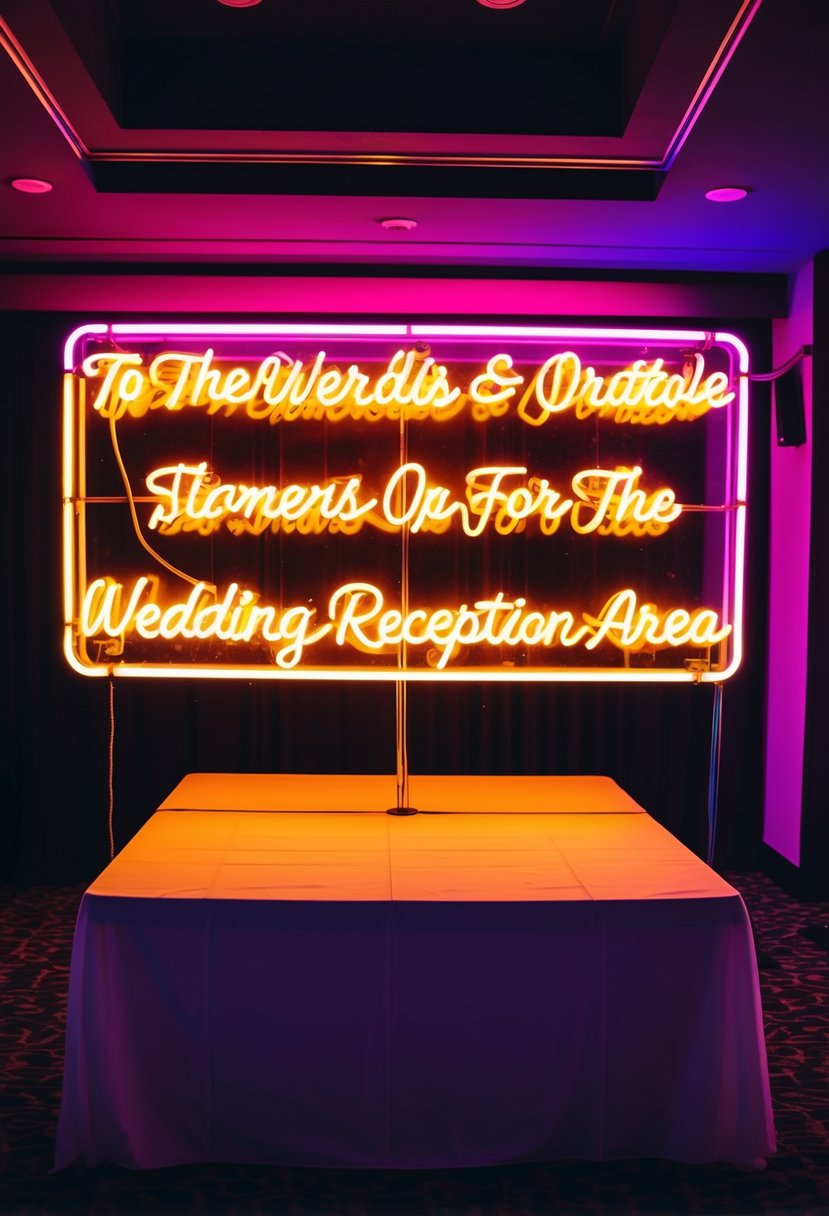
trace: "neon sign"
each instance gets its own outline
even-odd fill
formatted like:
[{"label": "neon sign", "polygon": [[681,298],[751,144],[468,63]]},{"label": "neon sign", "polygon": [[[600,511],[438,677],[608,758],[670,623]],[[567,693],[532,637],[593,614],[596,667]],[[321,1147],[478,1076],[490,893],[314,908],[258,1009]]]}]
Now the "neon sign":
[{"label": "neon sign", "polygon": [[300,604],[283,608],[260,604],[254,594],[232,582],[221,599],[203,581],[196,584],[185,601],[162,607],[154,599],[156,587],[151,578],[142,575],[129,588],[107,579],[96,579],[89,587],[82,607],[80,629],[84,636],[120,639],[133,630],[143,639],[219,639],[225,642],[249,642],[258,636],[277,647],[272,651],[275,663],[285,671],[297,667],[314,644],[332,635],[339,647],[349,646],[365,652],[394,653],[403,641],[411,647],[433,646],[439,651],[435,667],[440,672],[461,647],[484,643],[494,647],[582,647],[589,652],[607,638],[621,650],[640,650],[644,645],[713,647],[730,635],[731,626],[718,627],[717,614],[709,609],[657,611],[655,604],[638,604],[635,591],[625,588],[610,598],[595,619],[584,616],[580,624],[571,611],[530,611],[523,596],[508,601],[500,591],[493,599],[433,611],[420,608],[404,614],[398,609],[385,609],[383,592],[369,583],[350,583],[337,588],[330,597],[326,620],[317,624],[317,610]]},{"label": "neon sign", "polygon": [[747,351],[733,335],[696,332],[425,325],[162,325],[84,325],[67,338],[64,407],[64,590],[66,659],[87,675],[269,679],[723,681],[741,659],[747,434]]},{"label": "neon sign", "polygon": [[[306,359],[273,353],[252,368],[241,365],[220,366],[212,346],[200,355],[166,351],[147,362],[139,354],[122,351],[97,353],[84,359],[81,371],[90,380],[97,381],[95,408],[105,418],[118,419],[127,414],[138,418],[155,409],[178,410],[193,407],[229,415],[242,407],[249,418],[276,424],[299,420],[360,420],[417,419],[450,420],[470,404],[476,418],[486,417],[482,410],[502,415],[526,379],[514,368],[512,356],[501,352],[490,357],[484,371],[473,377],[465,388],[451,384],[446,366],[414,350],[396,350],[379,373],[369,374],[354,362],[344,370],[328,362],[324,349]],[[567,350],[549,357],[529,380],[516,407],[523,420],[536,426],[573,406],[580,418],[596,413],[627,423],[665,422],[699,417],[712,408],[721,408],[735,398],[724,372],[704,376],[705,356],[695,352],[691,372],[666,372],[663,359],[638,360],[609,376],[598,374],[593,366],[583,366],[577,353]]]},{"label": "neon sign", "polygon": [[319,485],[255,486],[221,482],[203,461],[196,466],[182,464],[153,470],[146,477],[146,486],[159,500],[146,525],[167,535],[184,526],[208,534],[228,519],[252,532],[275,531],[296,525],[299,531],[323,530],[330,524],[352,533],[367,523],[386,531],[446,531],[455,520],[469,538],[479,536],[491,525],[503,535],[522,528],[528,519],[537,518],[543,533],[551,535],[565,518],[575,533],[626,534],[639,525],[652,525],[636,533],[657,535],[682,513],[672,489],[666,486],[648,494],[637,486],[643,469],[581,470],[570,479],[573,497],[565,498],[545,478],[529,477],[526,466],[490,466],[467,472],[465,500],[453,499],[449,488],[429,483],[424,466],[412,461],[398,467],[386,483],[381,497],[360,498],[362,477],[353,476]]}]

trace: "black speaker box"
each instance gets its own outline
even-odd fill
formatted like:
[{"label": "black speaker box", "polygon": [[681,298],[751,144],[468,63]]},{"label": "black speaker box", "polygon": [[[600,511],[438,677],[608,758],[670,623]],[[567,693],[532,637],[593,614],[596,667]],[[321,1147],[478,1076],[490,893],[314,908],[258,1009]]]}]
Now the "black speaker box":
[{"label": "black speaker box", "polygon": [[802,446],[806,441],[806,428],[801,370],[798,364],[774,381],[774,392],[777,438],[778,446]]}]

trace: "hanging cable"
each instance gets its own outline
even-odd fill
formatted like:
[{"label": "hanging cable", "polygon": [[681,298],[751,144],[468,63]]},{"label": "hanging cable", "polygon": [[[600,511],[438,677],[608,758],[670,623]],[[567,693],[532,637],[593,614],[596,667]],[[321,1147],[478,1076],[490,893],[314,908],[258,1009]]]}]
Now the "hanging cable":
[{"label": "hanging cable", "polygon": [[109,850],[110,861],[114,858],[115,853],[113,825],[114,807],[114,784],[113,780],[114,764],[115,717],[114,708],[114,676],[110,671],[109,680],[109,702],[110,728],[108,758],[108,826]]},{"label": "hanging cable", "polygon": [[808,344],[803,346],[788,360],[783,364],[768,373],[762,374],[753,373],[748,375],[748,380],[754,382],[768,382],[776,380],[790,370],[804,359],[812,355],[812,346]]},{"label": "hanging cable", "polygon": [[[201,581],[180,570],[165,560],[144,538],[138,518],[132,489],[126,469],[121,455],[116,433],[115,420],[113,416],[110,420],[110,430],[112,447],[115,458],[126,492],[129,509],[134,531],[140,544],[151,557],[174,575],[195,586]],[[215,586],[211,587],[215,595]]]}]

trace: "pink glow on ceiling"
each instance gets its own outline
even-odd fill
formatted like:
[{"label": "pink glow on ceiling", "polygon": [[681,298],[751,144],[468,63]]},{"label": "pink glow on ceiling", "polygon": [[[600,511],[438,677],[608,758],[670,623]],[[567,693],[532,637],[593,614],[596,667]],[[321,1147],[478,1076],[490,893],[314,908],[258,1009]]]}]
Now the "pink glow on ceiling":
[{"label": "pink glow on ceiling", "polygon": [[747,188],[733,186],[716,188],[707,191],[705,197],[710,201],[723,203],[739,201],[743,199],[747,196],[748,192]]},{"label": "pink glow on ceiling", "polygon": [[22,193],[33,194],[41,194],[50,192],[53,188],[51,183],[43,179],[29,178],[12,178],[10,182],[11,187]]}]

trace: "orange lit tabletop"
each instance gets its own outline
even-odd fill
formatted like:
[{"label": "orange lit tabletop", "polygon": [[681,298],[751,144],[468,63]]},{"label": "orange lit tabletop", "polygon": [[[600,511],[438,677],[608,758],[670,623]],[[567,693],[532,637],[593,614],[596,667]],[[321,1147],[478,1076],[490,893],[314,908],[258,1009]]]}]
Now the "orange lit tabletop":
[{"label": "orange lit tabletop", "polygon": [[134,1169],[213,1161],[344,1168],[445,1168],[567,1158],[661,1157],[681,1161],[755,1163],[775,1150],[756,962],[750,925],[740,895],[637,805],[614,781],[604,777],[411,777],[409,797],[418,815],[391,816],[396,779],[385,776],[189,774],[85,893],[76,929],[70,977],[65,1074],[55,1167],[108,1160]]}]

